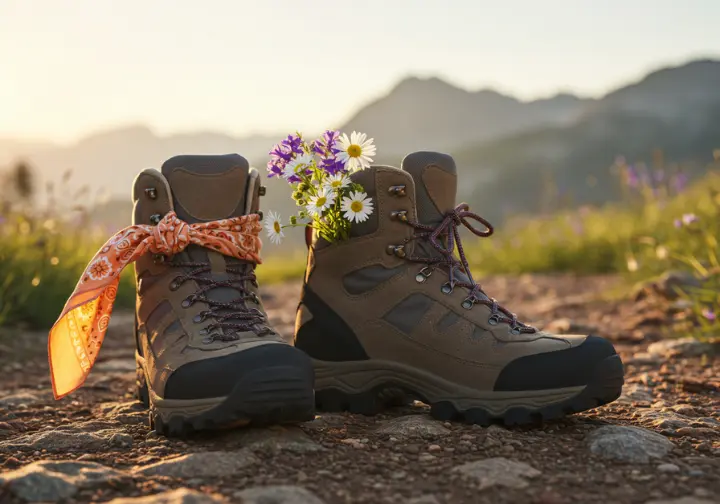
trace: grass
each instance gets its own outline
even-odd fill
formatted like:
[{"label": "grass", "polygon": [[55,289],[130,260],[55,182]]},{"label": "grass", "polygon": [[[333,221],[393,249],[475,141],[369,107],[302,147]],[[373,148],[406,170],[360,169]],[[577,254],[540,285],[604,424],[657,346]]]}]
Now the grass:
[{"label": "grass", "polygon": [[[476,277],[491,273],[513,274],[547,272],[574,272],[579,274],[622,273],[635,280],[651,277],[668,270],[687,270],[705,281],[704,287],[683,294],[693,304],[697,322],[696,329],[703,335],[720,333],[715,317],[720,303],[720,272],[718,240],[720,232],[720,162],[709,168],[706,177],[687,189],[669,176],[666,181],[654,171],[623,165],[617,168],[626,194],[625,201],[600,208],[583,208],[524,218],[518,217],[499,227],[491,239],[465,239],[466,252]],[[0,206],[0,326],[20,326],[47,329],[56,319],[88,261],[110,234],[108,230],[89,230],[83,218],[89,209],[59,210],[50,206],[38,211],[27,205],[6,205]],[[301,278],[305,268],[305,252],[301,250],[294,254],[269,256],[258,270],[259,280],[265,284]],[[131,267],[123,275],[117,307],[131,308],[135,303]]]}]

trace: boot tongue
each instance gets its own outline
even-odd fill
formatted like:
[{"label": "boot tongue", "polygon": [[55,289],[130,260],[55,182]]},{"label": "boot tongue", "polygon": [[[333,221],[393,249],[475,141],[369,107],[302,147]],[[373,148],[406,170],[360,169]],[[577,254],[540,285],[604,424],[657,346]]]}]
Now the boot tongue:
[{"label": "boot tongue", "polygon": [[[443,221],[445,213],[454,209],[456,205],[457,181],[457,171],[455,163],[452,157],[446,154],[436,152],[420,151],[408,155],[403,159],[401,168],[412,176],[415,183],[415,194],[418,219],[422,224],[431,225],[436,225]],[[427,241],[419,240],[418,245],[420,252],[430,257],[436,257],[442,254],[433,247]],[[460,281],[469,282],[469,277],[459,268],[455,268],[455,278]],[[482,291],[477,294],[482,298],[488,298]]]},{"label": "boot tongue", "polygon": [[457,180],[457,172],[455,163],[452,157],[443,153],[421,151],[409,154],[403,159],[401,168],[412,176],[415,183],[415,192],[418,218],[421,223],[428,225],[436,224],[442,221],[444,213],[453,209],[456,204]]},{"label": "boot tongue", "polygon": [[179,218],[189,223],[205,222],[239,216],[246,214],[246,192],[249,175],[249,164],[245,158],[237,154],[226,155],[184,155],[172,157],[162,165],[161,171],[169,183],[173,197],[174,208]]},{"label": "boot tongue", "polygon": [[[191,224],[241,216],[249,213],[246,208],[246,195],[250,172],[248,161],[237,153],[226,155],[181,155],[170,158],[161,166],[161,172],[168,181],[173,198],[174,211],[180,219]],[[197,245],[190,245],[182,254],[192,262],[210,263],[211,271],[204,274],[216,281],[226,281],[230,278],[226,270],[226,266],[243,262]],[[239,298],[244,294],[236,289],[228,287],[217,287],[207,291],[205,295],[215,302],[229,303]],[[218,313],[229,313],[223,309]],[[232,318],[227,322],[236,322]],[[230,331],[222,330],[224,334]]]}]

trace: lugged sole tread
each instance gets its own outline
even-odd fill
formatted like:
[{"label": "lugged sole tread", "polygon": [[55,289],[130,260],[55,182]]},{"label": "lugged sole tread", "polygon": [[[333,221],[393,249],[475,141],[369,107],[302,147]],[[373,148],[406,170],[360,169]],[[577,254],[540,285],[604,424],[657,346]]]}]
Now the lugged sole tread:
[{"label": "lugged sole tread", "polygon": [[[603,360],[596,368],[593,381],[578,394],[565,400],[538,408],[512,407],[499,414],[494,414],[480,406],[460,411],[449,401],[428,402],[419,391],[405,390],[406,394],[430,404],[430,415],[439,420],[448,421],[452,420],[487,426],[498,421],[508,426],[531,424],[561,418],[571,414],[582,412],[610,403],[620,396],[624,379],[623,365],[618,355],[613,355]],[[337,389],[316,390],[316,406],[319,411],[348,411],[361,414],[372,415],[381,410],[386,404],[384,398],[380,399],[388,387],[397,388],[395,383],[376,387],[366,392],[351,395]]]}]

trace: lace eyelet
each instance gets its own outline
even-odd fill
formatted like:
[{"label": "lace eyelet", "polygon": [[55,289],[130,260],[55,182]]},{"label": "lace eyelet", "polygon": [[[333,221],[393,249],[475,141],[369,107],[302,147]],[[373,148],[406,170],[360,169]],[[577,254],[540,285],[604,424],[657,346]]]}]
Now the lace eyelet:
[{"label": "lace eyelet", "polygon": [[196,299],[192,296],[189,297],[184,299],[181,304],[181,307],[186,308],[188,308],[194,304],[195,300]]},{"label": "lace eyelet", "polygon": [[205,344],[210,344],[214,342],[214,338],[210,337],[205,337],[207,338],[203,338],[202,343]]},{"label": "lace eyelet", "polygon": [[404,247],[404,245],[387,245],[386,250],[387,254],[396,256],[402,258],[406,257],[406,253]]},{"label": "lace eyelet", "polygon": [[176,277],[176,278],[172,280],[169,286],[169,288],[171,291],[175,291],[179,288],[181,284],[179,280],[182,277]]},{"label": "lace eyelet", "polygon": [[473,301],[467,298],[461,303],[461,306],[465,309],[469,310],[473,308],[474,304]]},{"label": "lace eyelet", "polygon": [[452,293],[454,289],[454,286],[449,282],[447,282],[441,286],[441,291],[442,293],[447,295]]},{"label": "lace eyelet", "polygon": [[395,186],[390,186],[388,189],[389,194],[395,196],[402,197],[406,196],[406,186],[404,185],[397,185]]},{"label": "lace eyelet", "polygon": [[157,192],[156,188],[152,187],[145,189],[145,193],[149,199],[153,200],[157,199]]},{"label": "lace eyelet", "polygon": [[493,325],[498,325],[500,322],[500,318],[496,315],[491,315],[488,319],[488,324]]},{"label": "lace eyelet", "polygon": [[153,260],[154,264],[161,264],[165,262],[166,262],[167,257],[161,254],[154,254],[153,256]]},{"label": "lace eyelet", "polygon": [[201,312],[201,313],[194,316],[193,318],[193,322],[196,323],[202,323],[205,319],[206,318],[205,313],[207,312]]},{"label": "lace eyelet", "polygon": [[522,332],[517,328],[512,328],[508,331],[512,334],[514,335],[518,335]]},{"label": "lace eyelet", "polygon": [[162,215],[160,214],[154,214],[150,216],[150,220],[151,224],[156,225],[162,220]]},{"label": "lace eyelet", "polygon": [[407,210],[398,210],[391,212],[391,218],[397,220],[401,222],[408,222],[407,214]]},{"label": "lace eyelet", "polygon": [[421,271],[417,273],[415,278],[418,283],[423,283],[432,275],[433,269],[428,266],[427,266],[419,270]]}]

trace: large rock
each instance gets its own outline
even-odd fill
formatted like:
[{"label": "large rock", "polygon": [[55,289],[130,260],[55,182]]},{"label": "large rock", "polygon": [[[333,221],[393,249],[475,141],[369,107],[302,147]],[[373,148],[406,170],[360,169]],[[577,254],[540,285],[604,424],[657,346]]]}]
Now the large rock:
[{"label": "large rock", "polygon": [[237,451],[223,451],[190,453],[186,455],[168,460],[164,460],[147,466],[136,467],[132,472],[148,476],[156,475],[183,478],[221,477],[234,475],[241,469],[257,463],[258,459],[248,450],[242,449]]},{"label": "large rock", "polygon": [[277,486],[252,487],[235,493],[233,497],[239,498],[243,504],[325,504],[322,500],[304,488],[296,486],[281,485]]},{"label": "large rock", "polygon": [[663,457],[674,448],[673,443],[663,436],[648,430],[636,427],[614,426],[603,426],[590,433],[588,437],[589,446],[592,453],[606,459],[632,463],[648,463],[653,459],[658,459]]},{"label": "large rock", "polygon": [[94,432],[85,432],[73,430],[65,430],[58,428],[24,435],[16,438],[0,442],[0,452],[6,452],[19,450],[24,451],[37,451],[46,450],[50,452],[92,452],[102,450],[111,447],[119,447],[126,448],[132,445],[132,437],[120,430],[107,429]]},{"label": "large rock", "polygon": [[61,461],[38,461],[14,471],[0,475],[0,486],[7,486],[12,494],[19,498],[33,502],[54,502],[72,497],[76,493],[81,489],[92,488],[111,481],[115,481],[129,477],[125,473],[91,462]]},{"label": "large rock", "polygon": [[667,499],[647,501],[645,504],[709,504],[718,503],[714,499],[713,501],[700,498],[693,496],[687,496],[683,497],[674,499]]},{"label": "large rock", "polygon": [[220,496],[210,495],[187,489],[179,489],[147,496],[131,498],[119,498],[109,501],[109,504],[212,504],[223,503],[228,502]]},{"label": "large rock", "polygon": [[464,464],[453,468],[452,471],[476,480],[479,482],[480,490],[494,486],[498,486],[519,489],[527,487],[529,484],[527,480],[539,476],[542,472],[525,463],[513,461],[502,457],[481,460]]},{"label": "large rock", "polygon": [[386,422],[377,429],[378,433],[399,437],[414,438],[414,437],[425,438],[431,438],[448,435],[450,433],[449,429],[445,428],[440,422],[425,415],[410,415],[396,418]]}]

